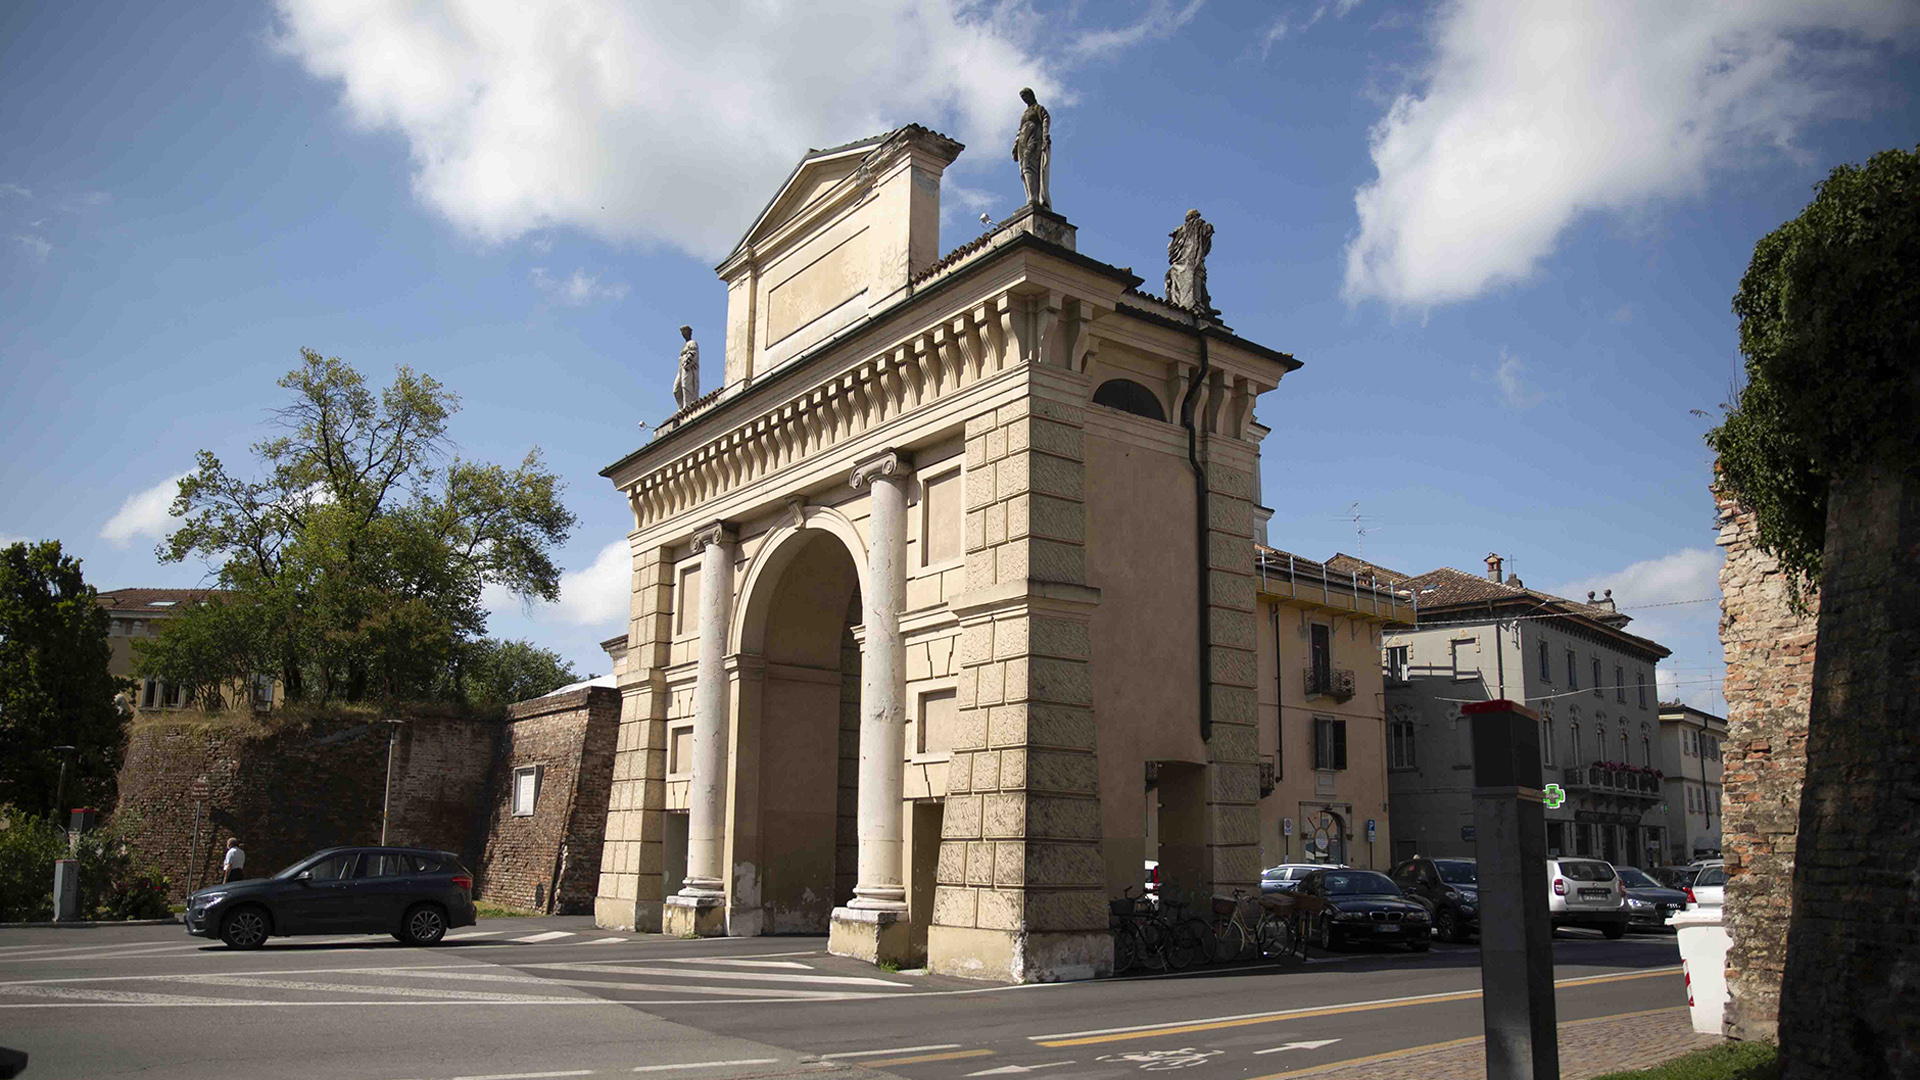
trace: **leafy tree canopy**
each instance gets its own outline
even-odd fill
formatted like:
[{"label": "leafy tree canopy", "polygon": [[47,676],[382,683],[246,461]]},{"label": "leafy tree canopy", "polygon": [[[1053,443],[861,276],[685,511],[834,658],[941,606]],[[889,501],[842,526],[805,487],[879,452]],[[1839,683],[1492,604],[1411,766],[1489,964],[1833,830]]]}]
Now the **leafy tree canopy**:
[{"label": "leafy tree canopy", "polygon": [[[0,551],[0,802],[42,811],[54,809],[61,760],[70,757],[65,801],[77,805],[110,803],[122,746],[125,715],[114,697],[127,685],[110,674],[109,615],[98,605],[95,589],[84,581],[79,560],[64,554],[59,542],[16,543]],[[53,749],[60,746],[74,747],[70,754]]]},{"label": "leafy tree canopy", "polygon": [[510,640],[483,640],[474,643],[465,650],[457,672],[457,685],[448,688],[445,696],[464,700],[476,705],[505,705],[546,694],[581,678],[572,666],[557,653],[524,641]]},{"label": "leafy tree canopy", "polygon": [[390,385],[376,391],[350,365],[303,348],[301,365],[280,381],[292,400],[274,415],[280,433],[253,446],[259,467],[257,479],[234,474],[211,452],[201,451],[196,471],[183,479],[171,511],[182,523],[157,549],[162,561],[205,558],[230,595],[181,613],[142,649],[142,672],[195,688],[207,703],[248,673],[272,673],[292,700],[424,699],[458,688],[457,672],[465,650],[485,632],[482,589],[492,585],[520,597],[557,598],[560,572],[551,557],[577,522],[559,501],[562,483],[544,467],[537,448],[513,468],[465,461],[453,455],[445,426],[459,399],[431,378],[400,367]]},{"label": "leafy tree canopy", "polygon": [[1841,165],[1826,178],[1803,213],[1760,240],[1733,302],[1748,381],[1719,427],[1706,437],[1721,462],[1721,483],[1757,517],[1759,543],[1805,584],[1819,581],[1829,487],[1872,456],[1915,454],[1920,445],[1915,357],[1920,340],[1920,153],[1881,151],[1864,166]]}]

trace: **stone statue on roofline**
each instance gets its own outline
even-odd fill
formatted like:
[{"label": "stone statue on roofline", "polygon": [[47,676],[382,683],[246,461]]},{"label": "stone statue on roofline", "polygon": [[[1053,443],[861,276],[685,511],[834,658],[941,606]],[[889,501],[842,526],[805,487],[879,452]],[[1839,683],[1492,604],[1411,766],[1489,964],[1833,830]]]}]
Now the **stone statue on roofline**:
[{"label": "stone statue on roofline", "polygon": [[1205,259],[1210,250],[1214,227],[1203,219],[1197,209],[1190,209],[1181,225],[1171,233],[1168,249],[1169,267],[1165,275],[1166,298],[1172,305],[1204,315],[1213,313],[1207,286]]},{"label": "stone statue on roofline", "polygon": [[683,325],[679,329],[684,341],[678,360],[678,368],[673,387],[677,410],[684,410],[699,398],[699,346],[693,339],[691,326]]},{"label": "stone statue on roofline", "polygon": [[1023,87],[1019,96],[1026,103],[1012,148],[1012,157],[1018,164],[1028,205],[1050,209],[1049,183],[1050,163],[1050,116],[1047,110],[1039,105],[1032,89]]}]

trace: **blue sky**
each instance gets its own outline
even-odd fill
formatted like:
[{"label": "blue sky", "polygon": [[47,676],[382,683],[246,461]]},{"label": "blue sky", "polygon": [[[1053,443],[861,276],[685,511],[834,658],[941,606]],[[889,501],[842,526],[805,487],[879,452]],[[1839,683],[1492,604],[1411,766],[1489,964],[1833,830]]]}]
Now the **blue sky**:
[{"label": "blue sky", "polygon": [[1159,280],[1166,234],[1191,205],[1217,224],[1209,283],[1228,323],[1307,364],[1260,404],[1274,544],[1319,558],[1343,549],[1414,573],[1500,551],[1528,584],[1577,592],[1609,586],[1643,631],[1674,647],[1666,691],[1717,707],[1716,605],[1714,549],[1704,433],[1738,373],[1730,298],[1757,238],[1798,211],[1831,165],[1920,141],[1920,8],[1906,1],[1545,4],[1535,0],[1045,3],[776,2],[697,5],[581,0],[564,5],[287,0],[275,6],[8,3],[0,18],[0,538],[60,538],[99,587],[200,584],[205,568],[156,562],[168,484],[202,447],[241,465],[302,345],[345,358],[376,379],[403,363],[436,376],[464,399],[452,430],[464,455],[506,462],[539,445],[581,519],[558,606],[499,605],[492,631],[557,647],[585,672],[606,670],[595,643],[621,629],[625,506],[597,470],[640,444],[639,422],[667,415],[679,323],[693,323],[717,379],[725,294],[710,269],[802,152],[918,120],[970,144],[947,180],[946,248],[1017,207],[1020,185],[1005,152],[1025,84],[1054,112],[1054,207],[1078,224],[1081,250]]}]

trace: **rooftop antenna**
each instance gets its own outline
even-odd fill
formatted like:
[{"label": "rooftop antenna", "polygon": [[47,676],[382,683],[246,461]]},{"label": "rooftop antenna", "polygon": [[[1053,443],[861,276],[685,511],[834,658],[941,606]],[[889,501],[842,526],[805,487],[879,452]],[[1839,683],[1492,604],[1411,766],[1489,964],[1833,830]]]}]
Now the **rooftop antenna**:
[{"label": "rooftop antenna", "polygon": [[1365,560],[1364,539],[1368,531],[1363,524],[1363,518],[1359,501],[1353,501],[1348,508],[1348,514],[1355,527],[1357,539],[1357,555],[1363,561]]}]

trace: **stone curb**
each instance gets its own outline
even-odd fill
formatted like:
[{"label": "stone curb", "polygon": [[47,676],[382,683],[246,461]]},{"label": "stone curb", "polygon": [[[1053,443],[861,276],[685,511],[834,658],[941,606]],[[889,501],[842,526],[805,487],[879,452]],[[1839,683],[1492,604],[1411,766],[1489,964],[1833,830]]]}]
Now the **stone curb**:
[{"label": "stone curb", "polygon": [[177,915],[165,918],[138,920],[110,921],[15,922],[0,922],[0,929],[33,928],[100,928],[98,927],[176,925],[183,921]]}]

